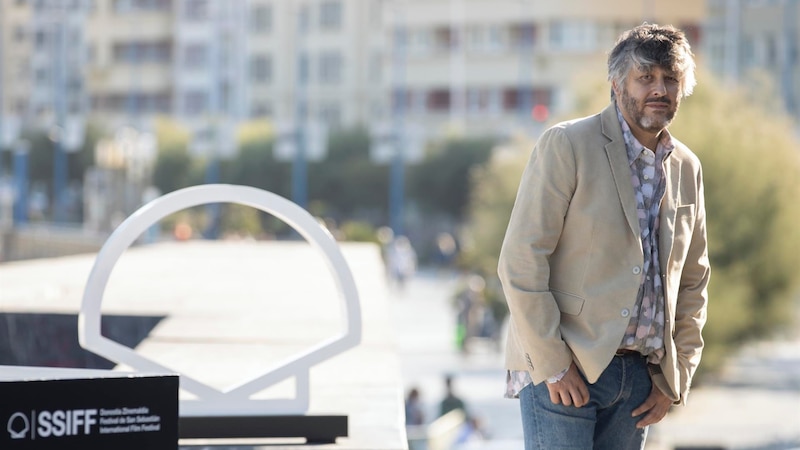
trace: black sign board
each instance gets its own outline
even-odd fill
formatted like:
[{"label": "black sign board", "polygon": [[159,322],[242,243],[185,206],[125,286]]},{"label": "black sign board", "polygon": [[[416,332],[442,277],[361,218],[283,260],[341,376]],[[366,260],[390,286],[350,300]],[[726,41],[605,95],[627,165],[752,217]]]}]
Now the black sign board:
[{"label": "black sign board", "polygon": [[0,382],[0,448],[9,450],[24,449],[48,450],[72,448],[86,450],[142,450],[176,450],[178,443],[178,399],[179,377],[175,375],[156,376],[142,375],[121,376],[117,373],[109,372],[109,376],[71,378],[43,376],[35,379],[11,380],[6,375]]}]

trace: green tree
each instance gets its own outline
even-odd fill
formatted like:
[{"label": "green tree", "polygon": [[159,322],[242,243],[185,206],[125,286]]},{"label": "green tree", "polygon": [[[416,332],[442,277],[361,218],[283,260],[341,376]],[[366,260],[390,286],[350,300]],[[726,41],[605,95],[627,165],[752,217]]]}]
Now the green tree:
[{"label": "green tree", "polygon": [[489,158],[492,148],[497,142],[494,138],[483,137],[479,138],[471,138],[449,139],[431,148],[422,162],[408,169],[408,196],[425,212],[444,213],[459,221],[464,219],[468,206],[471,187],[470,182],[471,172],[485,164]]},{"label": "green tree", "polygon": [[743,91],[732,91],[705,76],[706,80],[683,105],[672,131],[698,154],[704,166],[712,278],[710,286],[709,319],[705,334],[709,347],[707,362],[714,364],[730,350],[749,340],[767,337],[788,327],[796,316],[793,298],[800,279],[800,235],[796,232],[800,217],[800,144],[787,114],[775,107],[774,96],[766,95],[763,86],[756,98]]},{"label": "green tree", "polygon": [[233,159],[224,163],[222,180],[229,183],[251,186],[266,190],[285,197],[291,195],[291,166],[289,162],[275,160],[273,151],[274,137],[270,122],[259,120],[246,124],[239,133],[239,151]]},{"label": "green tree", "polygon": [[309,202],[315,205],[315,214],[331,217],[338,221],[359,217],[375,219],[385,217],[388,199],[388,167],[384,165],[376,165],[370,158],[370,135],[364,127],[334,131],[329,137],[327,157],[322,161],[309,164]]},{"label": "green tree", "polygon": [[[43,129],[30,129],[24,130],[21,137],[29,142],[28,165],[29,183],[37,189],[44,192],[51,200],[53,195],[54,159],[56,145],[48,131]],[[101,135],[101,131],[96,125],[89,123],[84,131],[84,143],[74,151],[66,152],[66,170],[65,174],[67,182],[82,184],[87,169],[94,164],[94,148]],[[69,219],[80,221],[81,217],[77,216]],[[9,159],[9,165],[13,160]],[[49,204],[52,208],[52,200]]]},{"label": "green tree", "polygon": [[166,118],[159,118],[155,124],[155,132],[157,141],[158,151],[153,171],[153,184],[164,194],[186,187],[191,184],[192,166],[193,162],[187,148],[190,137],[189,132],[173,121]]},{"label": "green tree", "polygon": [[[800,235],[796,231],[800,216],[800,144],[788,118],[771,105],[769,97],[756,102],[744,93],[725,86],[704,73],[693,96],[685,99],[670,132],[696,152],[703,163],[712,277],[709,288],[709,316],[705,332],[706,348],[701,369],[706,373],[718,367],[722,360],[744,342],[787,329],[793,318],[800,263]],[[474,189],[466,235],[470,244],[466,250],[466,261],[488,277],[495,277],[497,259],[522,169],[533,146],[526,143],[515,145],[516,151],[498,152],[487,168],[474,178]],[[571,113],[572,118],[594,113],[608,103],[608,89],[595,86],[591,94],[580,102],[585,108]]]},{"label": "green tree", "polygon": [[[460,263],[488,279],[495,279],[500,248],[514,202],[522,173],[534,143],[526,138],[518,137],[507,145],[496,147],[489,162],[473,172],[471,179],[472,192],[468,208],[468,217],[463,238],[464,247]],[[494,296],[501,301],[502,297]]]}]

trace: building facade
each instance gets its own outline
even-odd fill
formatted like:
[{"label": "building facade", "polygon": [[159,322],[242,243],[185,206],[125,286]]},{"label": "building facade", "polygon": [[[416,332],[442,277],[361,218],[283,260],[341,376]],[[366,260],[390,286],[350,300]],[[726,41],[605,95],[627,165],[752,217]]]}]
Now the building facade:
[{"label": "building facade", "polygon": [[786,111],[800,124],[800,45],[798,31],[800,24],[800,0],[708,0],[708,19],[706,29],[705,53],[710,69],[728,82],[746,84],[755,76],[766,75],[782,101]]},{"label": "building facade", "polygon": [[595,1],[493,0],[1,0],[2,117],[21,117],[23,124],[37,126],[78,114],[113,130],[124,125],[150,130],[154,116],[170,115],[196,134],[193,146],[201,152],[228,139],[240,122],[263,117],[275,122],[321,121],[329,127],[397,123],[398,117],[433,134],[456,128],[468,132],[503,134],[541,122],[573,105],[576,83],[605,79],[605,55],[620,32],[645,20],[673,24],[686,30],[697,49],[702,42],[705,1],[679,0],[669,2],[616,0]]},{"label": "building facade", "polygon": [[406,109],[417,121],[442,127],[455,125],[463,129],[503,133],[512,128],[523,128],[569,109],[575,101],[576,86],[605,80],[607,53],[621,32],[645,21],[674,24],[687,32],[694,46],[701,38],[700,30],[705,16],[704,2],[686,0],[669,2],[609,0],[597,2],[581,1],[505,0],[448,0],[442,1],[408,0],[396,4],[402,11],[394,21],[388,20],[390,28],[406,27],[405,71]]}]

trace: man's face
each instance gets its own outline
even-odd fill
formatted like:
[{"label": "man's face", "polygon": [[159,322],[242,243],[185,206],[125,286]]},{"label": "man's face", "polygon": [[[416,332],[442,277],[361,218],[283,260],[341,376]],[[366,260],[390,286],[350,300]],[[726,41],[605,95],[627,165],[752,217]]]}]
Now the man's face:
[{"label": "man's face", "polygon": [[644,71],[635,67],[631,69],[623,87],[614,85],[615,93],[622,113],[629,125],[649,133],[658,133],[669,125],[677,112],[680,102],[681,82],[677,75],[658,66],[654,66],[650,71]]}]

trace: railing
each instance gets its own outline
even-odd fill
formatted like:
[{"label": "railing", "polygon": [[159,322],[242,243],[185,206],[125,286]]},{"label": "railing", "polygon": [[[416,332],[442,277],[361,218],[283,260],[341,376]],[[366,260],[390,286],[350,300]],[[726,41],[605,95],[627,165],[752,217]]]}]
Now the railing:
[{"label": "railing", "polygon": [[108,233],[99,233],[86,230],[79,225],[71,226],[67,225],[36,224],[5,230],[0,229],[0,262],[42,258],[58,257],[86,253],[97,253],[108,237]]}]

